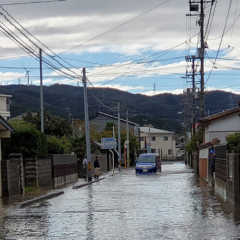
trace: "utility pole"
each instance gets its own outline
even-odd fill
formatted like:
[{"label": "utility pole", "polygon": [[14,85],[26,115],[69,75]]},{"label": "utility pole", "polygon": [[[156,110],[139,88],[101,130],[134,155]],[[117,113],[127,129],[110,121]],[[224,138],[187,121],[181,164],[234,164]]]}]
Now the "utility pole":
[{"label": "utility pole", "polygon": [[128,114],[128,109],[126,115],[127,116],[126,119],[126,129],[127,135],[126,133],[127,137],[127,167],[130,167],[130,156],[129,141],[129,129]]},{"label": "utility pole", "polygon": [[27,78],[27,84],[29,87],[30,83],[30,75],[29,77],[30,71],[28,70],[26,70],[26,75],[25,75]]},{"label": "utility pole", "polygon": [[195,136],[195,132],[196,118],[196,94],[195,77],[195,61],[196,57],[194,56],[192,56],[192,135]]},{"label": "utility pole", "polygon": [[[191,62],[191,71],[190,73],[187,69],[186,74],[186,79],[191,78],[191,80],[190,81],[186,80],[188,81],[186,82],[191,82],[192,87],[191,89],[191,93],[189,91],[189,94],[191,94],[191,113],[191,130],[192,136],[195,136],[195,131],[196,113],[196,85],[195,76],[197,75],[196,70],[195,61],[197,58],[196,56],[193,55],[189,56],[185,56],[186,62]],[[188,93],[187,94],[188,96]]]},{"label": "utility pole", "polygon": [[121,132],[120,117],[120,101],[118,104],[118,146],[119,160],[119,161],[120,166],[122,161],[121,150]]},{"label": "utility pole", "polygon": [[204,81],[204,66],[205,48],[204,31],[204,16],[205,18],[204,11],[204,0],[201,0],[200,5],[200,19],[199,23],[200,27],[200,40],[201,44],[200,49],[200,63],[201,61],[200,70],[200,76],[201,78],[200,83],[201,81],[200,87],[201,85],[200,92],[200,117],[204,117],[205,113],[205,103],[204,90],[205,86]]},{"label": "utility pole", "polygon": [[40,47],[39,52],[40,72],[40,110],[41,126],[41,133],[44,133],[44,113],[43,98],[43,83],[42,68],[42,50]]},{"label": "utility pole", "polygon": [[[83,75],[82,79],[84,90],[84,104],[85,122],[85,134],[86,142],[87,158],[87,162],[92,164],[90,165],[93,166],[91,156],[91,148],[90,137],[89,120],[88,107],[87,90],[87,85],[86,70],[87,69],[83,68]],[[88,181],[88,176],[92,177],[91,172],[89,175],[88,168],[88,163],[86,167],[87,175],[87,179]]]},{"label": "utility pole", "polygon": [[199,0],[193,1],[195,0],[189,0],[190,10],[190,14],[187,14],[187,16],[195,16],[199,17],[198,24],[200,28],[200,45],[198,48],[198,53],[197,57],[200,61],[200,83],[199,104],[199,110],[200,108],[199,114],[202,119],[205,115],[205,75],[204,71],[205,71],[204,67],[205,59],[205,48],[207,47],[207,43],[205,41],[205,29],[204,25],[205,19],[205,4],[211,3],[213,5],[215,1],[216,0]]}]

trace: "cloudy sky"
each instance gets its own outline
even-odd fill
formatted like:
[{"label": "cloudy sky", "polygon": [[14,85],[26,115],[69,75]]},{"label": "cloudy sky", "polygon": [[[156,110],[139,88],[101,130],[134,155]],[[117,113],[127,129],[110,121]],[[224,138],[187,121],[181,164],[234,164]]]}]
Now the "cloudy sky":
[{"label": "cloudy sky", "polygon": [[[27,71],[29,75],[30,83],[39,85],[39,64],[37,58],[40,46],[43,50],[44,63],[43,68],[45,86],[56,83],[63,84],[80,85],[82,67],[87,67],[87,77],[94,87],[110,87],[134,93],[140,93],[148,95],[158,94],[163,92],[180,93],[190,85],[184,77],[187,65],[185,59],[185,55],[195,55],[199,40],[198,36],[199,28],[197,24],[198,17],[186,17],[188,10],[188,0],[85,0],[70,0],[55,2],[47,2],[43,0],[41,4],[21,4],[32,0],[0,0],[4,9],[0,9],[0,84],[13,84],[17,83],[28,84]],[[206,90],[220,89],[240,93],[240,37],[240,0],[217,0],[216,7],[212,8],[213,21],[209,25],[206,40],[208,46],[206,58]],[[205,8],[206,16],[206,25],[212,4],[206,4]],[[26,53],[26,49],[32,53],[33,57]],[[219,57],[215,63],[215,56]],[[15,42],[9,37],[15,38]]]}]

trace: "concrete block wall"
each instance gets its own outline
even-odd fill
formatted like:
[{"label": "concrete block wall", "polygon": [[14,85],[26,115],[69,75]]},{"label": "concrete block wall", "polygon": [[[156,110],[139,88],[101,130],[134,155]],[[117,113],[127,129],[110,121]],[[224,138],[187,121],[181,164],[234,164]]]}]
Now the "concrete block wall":
[{"label": "concrete block wall", "polygon": [[37,165],[36,163],[37,171],[37,186],[44,188],[49,188],[53,187],[53,183],[52,168],[52,162],[51,158],[39,158],[41,159],[37,159]]},{"label": "concrete block wall", "polygon": [[18,159],[8,159],[10,160],[6,160],[2,161],[2,170],[3,190],[3,197],[9,197],[20,194],[23,192],[21,169],[21,161]]},{"label": "concrete block wall", "polygon": [[52,165],[53,181],[53,185],[54,189],[56,187],[64,186],[63,185],[72,183],[77,181],[78,177],[78,170],[77,165],[78,167],[76,155],[66,154],[55,154],[51,156],[52,158]]}]

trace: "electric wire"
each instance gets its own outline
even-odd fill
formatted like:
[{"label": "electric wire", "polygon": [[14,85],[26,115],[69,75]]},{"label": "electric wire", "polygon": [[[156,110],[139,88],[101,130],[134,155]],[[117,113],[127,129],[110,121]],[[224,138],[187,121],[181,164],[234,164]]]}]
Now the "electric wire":
[{"label": "electric wire", "polygon": [[6,6],[21,5],[36,4],[50,3],[59,2],[63,2],[67,0],[45,0],[45,1],[43,0],[41,1],[36,1],[22,2],[8,3],[4,3],[0,4],[0,6]]},{"label": "electric wire", "polygon": [[[8,23],[9,23],[15,28],[31,43],[37,48],[39,49],[41,48],[43,52],[44,53],[54,61],[62,67],[66,69],[70,72],[77,75],[76,73],[67,67],[55,58],[49,54],[41,47],[32,40],[29,36],[30,36],[36,40],[39,43],[56,56],[58,56],[49,48],[43,43],[26,29],[14,18],[10,15],[8,11],[1,7],[1,9],[17,24],[14,24],[2,11],[0,14],[2,14],[2,15]],[[65,61],[65,60],[60,57],[61,60]]]},{"label": "electric wire", "polygon": [[208,75],[206,82],[206,85],[211,77],[212,73],[214,69],[214,65],[215,65],[219,55],[223,40],[227,26],[229,18],[232,5],[232,0],[230,0],[229,3],[227,13],[225,20],[224,27],[222,33],[220,42],[218,48],[217,53],[215,57],[214,62],[212,66],[212,68]]},{"label": "electric wire", "polygon": [[[4,35],[16,42],[25,52],[39,61],[39,56],[35,53],[35,49],[27,43],[23,39],[18,36],[8,27],[1,21],[1,31],[5,33]],[[66,75],[71,78],[76,78],[76,76],[75,76],[71,74],[71,75],[62,69],[57,69],[56,65],[55,65],[44,58],[43,61],[45,64],[49,65],[52,69],[62,73],[65,75]],[[25,37],[37,48],[39,49],[39,46],[37,45],[28,38],[19,28],[13,25],[13,27],[19,31]],[[11,24],[12,26],[11,21],[7,21]],[[5,15],[3,14],[5,16],[4,19],[7,19]],[[64,65],[61,66],[64,68]]]},{"label": "electric wire", "polygon": [[[0,31],[7,37],[11,39],[22,49],[29,55],[33,57],[35,60],[39,61],[39,55],[35,53],[34,49],[28,47],[28,44],[26,47],[26,43],[21,42],[13,32],[7,27],[3,25],[1,21],[0,22]],[[65,72],[60,69],[56,69],[56,67],[50,63],[50,62],[45,59],[42,60],[42,61],[49,66],[54,70],[59,72],[71,78],[75,78],[74,76],[70,75],[69,74]]]},{"label": "electric wire", "polygon": [[68,51],[73,50],[73,49],[81,47],[86,45],[86,43],[87,43],[103,36],[106,34],[113,32],[123,26],[129,23],[146,14],[153,11],[154,10],[167,3],[172,0],[165,0],[148,9],[143,11],[137,15],[129,19],[128,20],[121,23],[114,27],[96,35],[93,37],[87,40],[80,44],[78,44],[67,50]]}]

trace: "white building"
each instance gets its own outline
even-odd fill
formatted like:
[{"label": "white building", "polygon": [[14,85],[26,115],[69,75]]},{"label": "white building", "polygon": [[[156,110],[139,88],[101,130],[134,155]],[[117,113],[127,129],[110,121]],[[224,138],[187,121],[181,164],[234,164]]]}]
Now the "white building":
[{"label": "white building", "polygon": [[13,96],[9,95],[6,95],[0,94],[0,116],[1,116],[6,120],[8,120],[10,117],[10,98]]},{"label": "white building", "polygon": [[212,142],[212,140],[218,138],[216,139],[220,140],[220,144],[226,144],[226,137],[231,134],[235,133],[240,132],[240,108],[238,107],[236,108],[231,109],[215,114],[211,115],[200,120],[200,122],[204,127],[204,143]]},{"label": "white building", "polygon": [[172,159],[172,160],[176,159],[176,146],[175,133],[170,131],[148,127],[140,127],[140,147],[142,152],[150,152],[157,153],[163,159]]},{"label": "white building", "polygon": [[1,143],[3,138],[9,138],[13,130],[11,126],[8,124],[7,120],[9,119],[10,115],[10,104],[9,97],[10,99],[11,95],[6,95],[0,94],[0,197],[2,197],[2,180],[1,171],[2,171],[1,167],[2,155],[2,150]]}]

